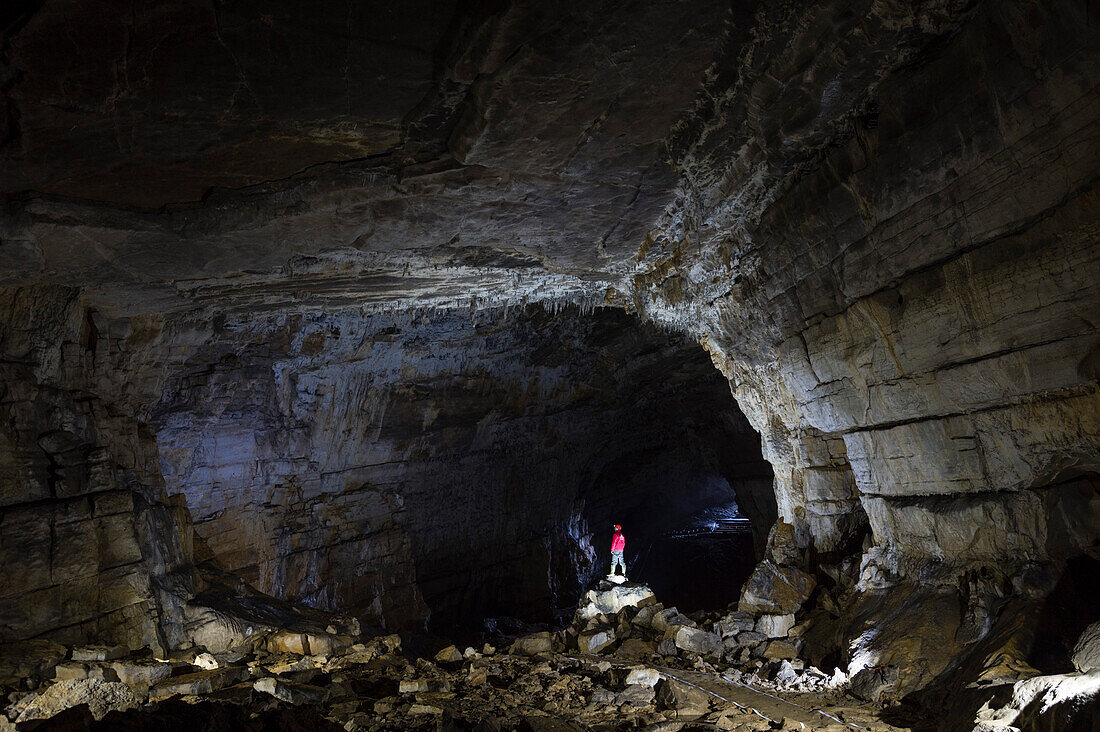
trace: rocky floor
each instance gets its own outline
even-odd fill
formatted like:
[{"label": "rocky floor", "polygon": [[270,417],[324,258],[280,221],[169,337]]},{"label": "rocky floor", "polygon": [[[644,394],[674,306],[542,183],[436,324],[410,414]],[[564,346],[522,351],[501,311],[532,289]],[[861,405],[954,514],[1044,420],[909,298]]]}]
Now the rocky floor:
[{"label": "rocky floor", "polygon": [[[873,674],[851,678],[838,669],[826,674],[798,659],[798,629],[775,617],[740,612],[683,614],[658,602],[648,586],[605,580],[584,596],[568,628],[517,637],[507,648],[446,646],[431,658],[410,656],[398,635],[361,639],[354,628],[331,626],[324,632],[255,633],[244,645],[219,655],[194,649],[162,659],[108,646],[63,647],[41,641],[24,644],[22,678],[5,678],[8,703],[0,729],[207,729],[412,730],[793,730],[896,730],[894,708],[868,700],[874,693]],[[994,724],[1000,717],[990,711],[984,730],[1017,729]]]}]

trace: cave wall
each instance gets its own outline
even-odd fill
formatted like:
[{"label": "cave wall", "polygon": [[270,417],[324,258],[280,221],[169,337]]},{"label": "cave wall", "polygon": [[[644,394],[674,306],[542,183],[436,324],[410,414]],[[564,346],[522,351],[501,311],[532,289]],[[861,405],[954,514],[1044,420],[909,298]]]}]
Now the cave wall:
[{"label": "cave wall", "polygon": [[[711,89],[716,102],[697,117],[699,133],[682,152],[688,191],[663,220],[664,243],[647,251],[654,265],[634,281],[638,307],[655,317],[695,328],[733,384],[739,401],[764,437],[765,454],[775,467],[779,511],[810,553],[827,553],[871,528],[859,586],[868,592],[910,583],[938,583],[966,594],[965,572],[991,570],[1024,597],[1029,569],[1055,579],[1067,553],[1096,552],[1096,495],[1086,495],[1080,507],[1094,527],[1083,532],[1051,527],[1058,502],[1046,488],[1065,475],[1094,470],[1100,455],[1096,312],[1100,312],[1097,183],[1100,155],[1095,24],[1088,4],[978,3],[938,15],[919,8],[860,12],[841,3],[770,7],[756,17],[755,32]],[[963,641],[941,642],[929,669],[903,682],[917,687],[942,670]],[[907,663],[912,650],[900,644],[880,659]],[[1063,550],[1050,551],[1050,533],[1062,531]],[[847,510],[860,520],[829,518]]]},{"label": "cave wall", "polygon": [[0,370],[0,554],[6,577],[0,587],[0,633],[7,642],[45,635],[67,643],[92,639],[163,650],[167,642],[161,624],[167,598],[163,592],[181,580],[176,575],[191,563],[186,516],[164,494],[154,433],[117,399],[117,374],[110,368],[119,343],[101,318],[81,305],[76,292],[63,288],[0,291]]}]

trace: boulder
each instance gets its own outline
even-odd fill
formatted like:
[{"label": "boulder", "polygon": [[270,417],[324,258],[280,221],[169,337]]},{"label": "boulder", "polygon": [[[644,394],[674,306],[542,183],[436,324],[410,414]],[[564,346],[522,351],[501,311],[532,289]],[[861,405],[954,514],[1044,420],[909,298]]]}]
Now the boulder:
[{"label": "boulder", "polygon": [[744,584],[738,607],[741,612],[756,614],[786,614],[796,612],[810,596],[816,586],[816,580],[810,575],[796,568],[778,565],[766,560],[758,564],[749,580]]},{"label": "boulder", "polygon": [[[452,664],[462,663],[464,656],[453,644],[442,649],[434,655],[434,659],[437,663]],[[470,647],[471,655],[475,652]]]},{"label": "boulder", "polygon": [[690,721],[700,718],[709,712],[712,697],[704,691],[674,679],[662,678],[655,687],[655,700],[660,708],[665,709],[675,710],[677,714],[677,719],[683,721]]},{"label": "boulder", "polygon": [[191,665],[207,670],[215,669],[219,667],[219,663],[211,653],[203,653],[197,654]]},{"label": "boulder", "polygon": [[895,665],[862,669],[852,676],[847,690],[858,699],[869,702],[877,702],[890,692],[896,684],[899,674],[899,669]]},{"label": "boulder", "polygon": [[624,682],[628,685],[643,685],[651,687],[655,686],[662,677],[662,674],[658,670],[650,668],[635,668],[630,670]]},{"label": "boulder", "polygon": [[290,631],[282,630],[274,633],[267,640],[267,649],[271,654],[292,653],[299,655],[310,655],[308,635]]},{"label": "boulder", "polygon": [[671,626],[678,626],[695,627],[696,623],[679,612],[677,608],[667,608],[653,615],[650,621],[650,627],[661,632],[666,632]]},{"label": "boulder", "polygon": [[433,693],[446,693],[452,690],[451,684],[448,680],[440,678],[419,678],[402,680],[399,685],[399,693],[404,694]]},{"label": "boulder", "polygon": [[41,719],[48,719],[71,707],[86,704],[95,720],[99,720],[112,711],[123,711],[140,707],[141,701],[129,687],[119,682],[106,682],[93,679],[73,679],[59,682],[48,687],[44,691],[21,700],[18,706],[19,712],[15,720],[18,723]]},{"label": "boulder", "polygon": [[552,652],[552,638],[549,632],[543,631],[518,638],[513,643],[509,652],[514,655],[524,655],[528,656],[533,655]]},{"label": "boulder", "polygon": [[748,631],[737,634],[736,638],[737,644],[741,646],[753,646],[764,642],[768,640],[768,638],[765,634],[754,631]]},{"label": "boulder", "polygon": [[586,620],[600,614],[611,615],[619,613],[625,607],[643,607],[656,602],[654,594],[650,588],[644,585],[635,583],[614,584],[604,581],[599,584],[598,589],[587,592],[578,607],[577,613],[580,618]]},{"label": "boulder", "polygon": [[74,680],[87,678],[88,672],[86,664],[78,662],[65,662],[57,664],[54,670],[54,680],[59,681]]},{"label": "boulder", "polygon": [[577,640],[578,648],[581,652],[586,653],[597,654],[612,645],[616,640],[615,630],[609,626],[601,626],[586,631],[579,634]]},{"label": "boulder", "polygon": [[686,627],[680,627],[675,630],[673,637],[676,647],[682,650],[690,651],[711,658],[720,658],[725,649],[720,637],[715,634],[694,628]]},{"label": "boulder", "polygon": [[321,704],[327,698],[327,691],[323,688],[315,686],[288,682],[270,677],[255,680],[253,687],[256,691],[265,693],[294,705],[311,704]]},{"label": "boulder", "polygon": [[753,615],[746,613],[738,612],[728,613],[715,624],[715,632],[725,638],[736,635],[741,632],[754,630],[755,622]]},{"label": "boulder", "polygon": [[628,638],[622,642],[618,648],[613,653],[617,657],[634,660],[645,660],[650,658],[657,650],[657,643],[637,638]]},{"label": "boulder", "polygon": [[786,637],[791,628],[795,626],[795,616],[792,614],[783,614],[779,615],[771,614],[760,615],[760,618],[756,621],[755,631],[769,638],[779,638]]},{"label": "boulder", "polygon": [[655,699],[655,690],[653,686],[637,684],[639,685],[629,685],[615,696],[613,703],[619,705],[627,704],[633,706],[644,706],[653,703]]},{"label": "boulder", "polygon": [[329,656],[340,653],[349,648],[354,644],[354,639],[350,636],[327,633],[310,633],[306,635],[308,643],[309,654]]},{"label": "boulder", "polygon": [[1096,621],[1086,628],[1075,645],[1072,654],[1072,663],[1078,671],[1085,672],[1100,669],[1100,621]]},{"label": "boulder", "polygon": [[244,681],[249,678],[250,674],[248,667],[223,667],[212,670],[206,670],[170,678],[150,688],[149,693],[149,701],[160,701],[177,695],[182,696],[200,694],[206,694]]},{"label": "boulder", "polygon": [[790,642],[783,640],[773,640],[767,644],[763,652],[764,657],[771,660],[794,659],[798,657],[798,649]]},{"label": "boulder", "polygon": [[172,665],[152,660],[124,660],[112,662],[111,666],[121,682],[133,688],[145,689],[156,684],[170,676],[172,672]]}]

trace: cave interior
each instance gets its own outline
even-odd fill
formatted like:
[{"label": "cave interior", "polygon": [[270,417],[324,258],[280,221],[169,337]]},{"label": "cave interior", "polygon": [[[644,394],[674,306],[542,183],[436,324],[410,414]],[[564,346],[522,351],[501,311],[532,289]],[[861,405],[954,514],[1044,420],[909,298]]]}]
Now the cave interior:
[{"label": "cave interior", "polygon": [[[268,725],[265,729],[475,729],[445,694],[404,700],[390,671],[344,683],[303,673],[286,687],[343,689],[343,706],[280,692],[260,710],[252,694],[278,675],[252,669],[247,702],[228,705],[203,686],[191,707],[113,671],[88,648],[118,648],[185,680],[204,651],[233,671],[243,646],[275,654],[273,637],[401,638],[407,670],[454,642],[475,677],[481,648],[549,634],[557,654],[596,626],[572,628],[590,590],[606,587],[613,525],[624,526],[627,575],[719,645],[706,653],[654,638],[651,661],[719,678],[725,668],[779,696],[810,666],[832,680],[803,688],[854,704],[838,729],[1009,731],[1100,730],[1100,11],[1091,0],[942,0],[917,4],[843,0],[600,2],[229,3],[15,0],[0,11],[0,638],[1,730],[20,723],[66,682],[88,694],[38,717],[135,729],[158,714],[166,728]],[[671,677],[646,699],[607,707],[602,721],[525,701],[480,729],[544,729],[530,712],[576,729],[670,729],[686,718]],[[108,682],[136,689],[135,709],[97,707]],[[625,653],[630,623],[602,616],[618,636],[600,654]],[[714,706],[699,724],[725,724]]]}]

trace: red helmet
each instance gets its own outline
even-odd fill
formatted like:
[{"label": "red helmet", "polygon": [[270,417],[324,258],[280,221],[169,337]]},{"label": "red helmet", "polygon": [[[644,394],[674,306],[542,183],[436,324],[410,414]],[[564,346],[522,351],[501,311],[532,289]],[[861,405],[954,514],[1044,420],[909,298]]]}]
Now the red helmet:
[{"label": "red helmet", "polygon": [[621,531],[621,526],[615,523],[614,528],[617,531]]}]

